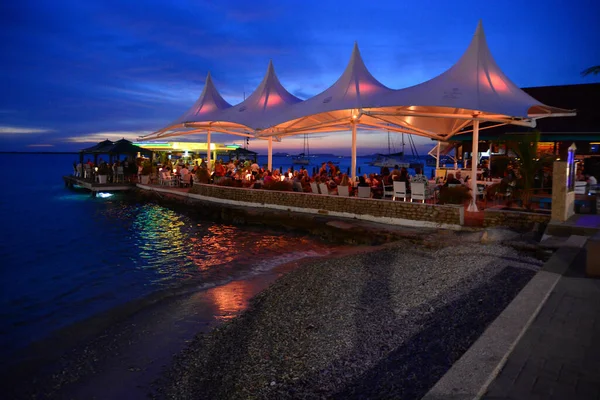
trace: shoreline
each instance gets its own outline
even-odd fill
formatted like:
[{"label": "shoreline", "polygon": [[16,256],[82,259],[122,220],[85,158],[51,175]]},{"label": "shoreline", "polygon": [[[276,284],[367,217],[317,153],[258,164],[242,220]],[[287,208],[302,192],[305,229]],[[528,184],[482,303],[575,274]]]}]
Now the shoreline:
[{"label": "shoreline", "polygon": [[[280,264],[257,275],[246,275],[221,284],[199,289],[194,285],[156,292],[142,298],[136,299],[61,329],[46,338],[32,344],[16,354],[20,359],[2,367],[3,382],[11,381],[11,385],[5,384],[4,393],[10,394],[12,398],[49,397],[64,397],[88,398],[105,392],[104,398],[146,398],[151,383],[160,377],[165,366],[171,363],[172,356],[182,351],[190,340],[199,333],[205,333],[238,315],[245,310],[251,298],[272,284],[282,276],[304,265],[371,251],[372,246],[339,246],[326,255],[305,257]],[[114,375],[116,370],[128,375],[127,381],[123,382],[118,375]],[[215,301],[223,301],[224,308],[215,307]],[[164,323],[175,329],[164,329]]]},{"label": "shoreline", "polygon": [[164,377],[156,383],[152,395],[159,398],[209,398],[213,399],[276,398],[342,398],[353,397],[372,398],[421,398],[467,349],[535,274],[543,262],[496,243],[485,245],[472,242],[457,250],[449,246],[435,249],[397,241],[368,252],[304,265],[281,278],[253,299],[249,308],[238,317],[207,333],[199,334],[189,346],[179,354]]}]

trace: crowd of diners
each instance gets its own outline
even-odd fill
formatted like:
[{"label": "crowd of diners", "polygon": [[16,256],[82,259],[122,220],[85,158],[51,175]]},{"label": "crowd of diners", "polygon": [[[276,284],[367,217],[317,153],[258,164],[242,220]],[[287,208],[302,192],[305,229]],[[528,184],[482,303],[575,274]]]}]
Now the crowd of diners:
[{"label": "crowd of diners", "polygon": [[106,162],[100,157],[95,164],[89,157],[85,162],[73,161],[73,176],[80,177],[86,179],[91,179],[95,176],[100,175],[107,175],[107,182],[130,181],[135,177],[138,170],[136,163],[137,162],[129,157],[122,160],[116,160],[113,162]]},{"label": "crowd of diners", "polygon": [[[266,166],[260,166],[257,162],[235,160],[227,162],[218,159],[215,164],[208,183],[220,185],[244,187],[257,189],[268,188],[276,182],[287,182],[293,191],[312,193],[311,183],[325,184],[330,195],[338,194],[338,186],[348,186],[350,195],[355,195],[358,186],[367,186],[371,188],[372,197],[377,198],[383,197],[384,185],[391,186],[394,181],[406,182],[407,191],[410,192],[410,186],[411,182],[425,183],[426,187],[431,183],[421,169],[417,167],[414,174],[410,175],[407,168],[396,166],[392,169],[383,166],[379,174],[374,173],[361,175],[354,183],[348,174],[342,172],[337,165],[330,161],[322,163],[321,167],[312,174],[302,166],[297,171],[290,168],[285,171],[276,169],[268,170]],[[194,177],[198,176],[197,171],[206,168],[206,164],[203,162],[192,166],[187,166]],[[453,178],[451,174],[446,181],[437,182],[439,185],[450,184],[455,180],[460,183],[465,183],[460,176]],[[195,178],[193,182],[199,182]]]},{"label": "crowd of diners", "polygon": [[[395,181],[405,182],[408,194],[412,183],[423,183],[430,194],[443,187],[461,185],[470,188],[469,176],[462,178],[460,170],[455,173],[448,173],[444,178],[428,179],[419,167],[414,169],[414,174],[409,174],[408,168],[396,166],[392,168],[382,167],[380,173],[362,174],[355,182],[335,164],[331,161],[322,163],[319,169],[313,169],[313,175],[302,166],[297,171],[290,168],[286,171],[276,169],[268,170],[266,165],[261,167],[256,161],[233,160],[226,162],[220,159],[214,162],[212,171],[208,171],[205,160],[198,159],[187,162],[172,163],[170,159],[166,163],[155,165],[152,183],[162,184],[172,178],[179,185],[192,185],[196,183],[203,183],[259,189],[268,188],[276,182],[287,182],[293,191],[309,193],[313,191],[310,183],[325,184],[330,195],[338,194],[338,186],[348,186],[350,195],[355,195],[359,186],[367,186],[371,188],[372,198],[383,198],[384,185],[389,186]],[[73,175],[90,179],[93,175],[104,174],[108,176],[107,182],[126,181],[133,182],[141,180],[143,160],[118,160],[112,163],[107,163],[100,158],[96,165],[89,159],[84,163],[73,162]],[[519,169],[510,164],[503,173],[500,184],[509,191],[516,186],[521,177]],[[534,188],[550,190],[552,185],[551,167],[544,167],[535,175]],[[592,188],[597,187],[597,179],[592,175],[583,173],[582,169],[578,168],[576,180],[586,182]],[[485,180],[491,176],[485,161],[480,167],[484,174],[477,178]],[[202,175],[207,178],[203,181],[197,178]],[[274,189],[284,190],[281,185]],[[204,174],[198,173],[203,170]]]}]

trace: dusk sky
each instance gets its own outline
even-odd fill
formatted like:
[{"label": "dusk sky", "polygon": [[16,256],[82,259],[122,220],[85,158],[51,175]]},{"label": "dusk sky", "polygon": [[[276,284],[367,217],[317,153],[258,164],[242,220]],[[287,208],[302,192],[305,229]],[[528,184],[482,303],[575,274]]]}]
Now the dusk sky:
[{"label": "dusk sky", "polygon": [[[252,92],[261,81],[271,58],[282,85],[303,100],[326,89],[342,74],[356,40],[366,64],[374,76],[389,88],[399,89],[426,81],[445,71],[457,61],[472,39],[478,20],[482,20],[490,49],[502,71],[520,87],[600,82],[600,75],[581,77],[581,70],[600,63],[600,6],[596,0],[552,1],[414,1],[259,1],[85,1],[61,0],[45,1],[9,0],[0,2],[0,151],[75,151],[104,139],[136,138],[166,126],[187,110],[201,93],[208,70],[224,99],[235,105]],[[350,134],[317,135],[309,141],[312,152],[350,153]],[[386,133],[359,133],[358,152],[362,154],[387,149]],[[298,151],[304,141],[299,136],[274,144],[274,151]],[[214,134],[213,142],[241,143],[236,137]],[[252,140],[249,149],[265,153],[266,141]],[[423,151],[434,146],[433,141],[418,139]]]}]

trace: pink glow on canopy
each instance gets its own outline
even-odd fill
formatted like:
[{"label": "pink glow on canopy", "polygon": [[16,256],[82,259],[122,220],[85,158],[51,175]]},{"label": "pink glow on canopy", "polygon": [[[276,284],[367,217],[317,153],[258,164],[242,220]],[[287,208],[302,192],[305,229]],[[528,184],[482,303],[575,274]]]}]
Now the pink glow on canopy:
[{"label": "pink glow on canopy", "polygon": [[368,94],[376,91],[378,88],[377,86],[371,83],[367,82],[359,82],[359,89],[361,94]]},{"label": "pink glow on canopy", "polygon": [[199,114],[203,113],[207,113],[211,111],[216,110],[216,107],[212,104],[205,104],[196,112]]},{"label": "pink glow on canopy", "polygon": [[484,70],[480,74],[480,82],[486,84],[493,90],[496,92],[500,92],[505,93],[509,92],[509,88],[501,77],[497,74],[493,72],[486,73]]},{"label": "pink glow on canopy", "polygon": [[263,104],[265,108],[273,107],[283,103],[283,99],[276,93],[271,93],[267,96],[263,96],[260,100],[260,104]]}]

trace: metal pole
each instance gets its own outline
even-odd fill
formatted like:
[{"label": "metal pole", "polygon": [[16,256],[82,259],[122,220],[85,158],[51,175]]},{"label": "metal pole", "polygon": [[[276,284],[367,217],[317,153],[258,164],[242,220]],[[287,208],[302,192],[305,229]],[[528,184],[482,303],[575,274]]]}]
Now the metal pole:
[{"label": "metal pole", "polygon": [[454,150],[455,150],[454,165],[454,170],[457,170],[458,168],[458,160],[459,154],[458,149],[459,145],[457,144],[456,143]]},{"label": "metal pole", "polygon": [[478,211],[476,204],[477,192],[477,178],[478,152],[479,130],[479,120],[475,118],[473,125],[472,157],[471,158],[471,183],[472,199],[471,203],[468,208],[468,211],[474,212]]},{"label": "metal pole", "polygon": [[207,157],[206,162],[209,173],[211,170],[211,152],[210,154],[211,148],[211,133],[209,129],[207,132]]},{"label": "metal pole", "polygon": [[356,180],[356,144],[357,140],[356,129],[356,121],[352,120],[352,134],[351,167],[351,177],[353,184]]},{"label": "metal pole", "polygon": [[269,137],[268,140],[268,158],[267,169],[270,171],[272,171],[272,137]]},{"label": "metal pole", "polygon": [[493,142],[490,141],[489,146],[489,150],[488,169],[488,177],[491,181],[492,174],[491,176],[492,157]]}]

